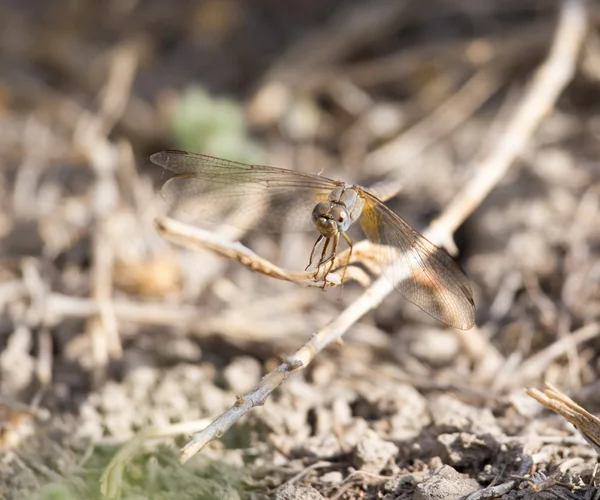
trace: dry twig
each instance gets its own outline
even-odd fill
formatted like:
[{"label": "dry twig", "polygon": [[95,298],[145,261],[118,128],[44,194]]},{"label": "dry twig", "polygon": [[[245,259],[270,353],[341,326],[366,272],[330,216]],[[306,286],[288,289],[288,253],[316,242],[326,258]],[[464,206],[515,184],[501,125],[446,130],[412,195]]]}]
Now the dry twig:
[{"label": "dry twig", "polygon": [[[293,271],[284,269],[259,256],[239,242],[231,241],[212,232],[188,225],[166,217],[156,219],[155,224],[157,231],[166,239],[174,243],[194,251],[208,249],[217,254],[239,262],[251,270],[273,278],[291,282],[308,287],[318,287],[322,288],[324,284],[321,270],[315,281],[315,271]],[[335,271],[328,273],[326,286],[337,286],[342,284],[342,275],[345,282],[354,280],[366,287],[370,284],[370,279],[367,274],[358,267],[348,266],[344,273],[343,269],[348,262],[349,249],[346,249],[334,258],[334,262],[332,267]],[[354,246],[349,264],[360,262],[375,272],[379,270],[373,258],[369,242],[365,241]]]},{"label": "dry twig", "polygon": [[564,355],[571,349],[600,335],[600,323],[591,323],[575,331],[568,335],[562,337],[544,349],[538,352],[523,362],[514,372],[504,385],[515,384],[522,380],[537,377],[557,358]]},{"label": "dry twig", "polygon": [[[488,486],[469,495],[465,500],[480,500],[488,498],[497,498],[508,493],[510,491],[516,486],[517,482],[515,479],[500,484]],[[520,458],[522,462],[515,476],[524,476],[531,467],[533,463],[532,459],[525,455],[521,455]]]},{"label": "dry twig", "polygon": [[112,298],[113,288],[114,246],[108,236],[107,226],[109,217],[117,205],[118,190],[116,174],[119,155],[118,147],[109,140],[108,135],[117,121],[123,114],[130,95],[134,76],[137,69],[138,56],[136,48],[131,45],[122,45],[115,53],[106,87],[101,100],[99,111],[93,115],[84,113],[77,125],[75,133],[75,140],[85,153],[97,176],[94,205],[96,222],[98,229],[94,234],[92,249],[92,293],[99,306],[99,314],[87,321],[87,331],[92,341],[94,362],[93,378],[97,384],[105,375],[105,369],[110,358],[117,358],[123,355]]},{"label": "dry twig", "polygon": [[385,144],[368,155],[366,162],[376,168],[378,173],[386,173],[392,166],[413,160],[430,146],[464,122],[484,103],[496,92],[503,82],[499,76],[500,70],[493,63],[489,63],[478,71],[458,90],[431,113],[404,132],[392,141]]},{"label": "dry twig", "polygon": [[[206,248],[229,259],[235,260],[252,270],[280,280],[288,281],[307,286],[323,287],[323,280],[315,280],[314,272],[297,272],[282,269],[269,261],[257,255],[239,242],[232,242],[220,237],[212,232],[193,227],[169,218],[162,217],[156,220],[156,227],[159,234],[174,243],[192,250],[197,250],[201,248]],[[341,284],[338,274],[326,277],[329,285]]]},{"label": "dry twig", "polygon": [[527,394],[535,399],[543,405],[560,415],[572,424],[581,434],[600,456],[600,419],[590,413],[571,399],[550,383],[546,383],[544,393],[534,388],[527,389]]},{"label": "dry twig", "polygon": [[262,125],[272,124],[280,120],[292,102],[292,89],[296,86],[298,81],[313,80],[313,75],[336,63],[356,47],[372,39],[374,35],[380,36],[383,32],[397,29],[399,20],[407,5],[402,2],[390,2],[386,0],[377,0],[364,5],[352,6],[341,11],[325,28],[313,31],[293,45],[280,59],[278,63],[271,69],[264,82],[249,104],[249,114],[253,122]]},{"label": "dry twig", "polygon": [[562,5],[559,22],[549,55],[537,71],[518,108],[489,156],[479,164],[476,174],[457,195],[444,212],[432,225],[436,228],[443,228],[442,232],[451,235],[458,227],[476,208],[505,174],[513,162],[524,150],[543,118],[551,112],[560,94],[572,78],[575,68],[578,55],[586,34],[587,23],[586,0],[565,0]]}]

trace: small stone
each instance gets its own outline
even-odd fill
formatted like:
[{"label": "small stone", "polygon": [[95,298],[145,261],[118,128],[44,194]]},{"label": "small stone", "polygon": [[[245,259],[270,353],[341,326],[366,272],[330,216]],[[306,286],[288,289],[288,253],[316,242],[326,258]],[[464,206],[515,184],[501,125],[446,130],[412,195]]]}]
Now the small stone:
[{"label": "small stone", "polygon": [[444,330],[428,327],[422,327],[414,336],[410,344],[409,352],[419,360],[433,367],[442,367],[451,364],[459,354],[460,346],[457,336],[448,330]]},{"label": "small stone", "polygon": [[367,383],[360,385],[357,390],[360,396],[353,406],[353,414],[366,420],[373,421],[373,425],[378,433],[396,441],[406,441],[416,438],[422,431],[423,427],[430,423],[427,401],[415,388],[407,384],[399,383],[385,383],[381,382],[377,384]]},{"label": "small stone", "polygon": [[275,496],[275,500],[325,500],[323,496],[314,488],[308,485],[301,485],[288,483],[277,489]]},{"label": "small stone", "polygon": [[229,389],[236,394],[243,394],[249,392],[257,385],[260,380],[261,374],[261,365],[257,360],[249,356],[241,356],[233,359],[231,363],[226,367],[223,373],[223,377]]},{"label": "small stone", "polygon": [[495,438],[489,434],[479,436],[472,434],[462,432],[460,433],[442,434],[438,436],[437,441],[438,448],[437,452],[444,462],[456,467],[464,468],[471,467],[480,467],[498,453],[499,445]]},{"label": "small stone", "polygon": [[451,395],[440,395],[432,399],[429,407],[433,422],[439,433],[468,432],[478,435],[489,434],[498,436],[502,433],[491,410],[487,408],[479,409],[466,404]]},{"label": "small stone", "polygon": [[333,455],[339,453],[340,453],[340,441],[331,433],[318,436],[311,436],[305,439],[295,447],[292,450],[293,454],[301,456],[308,456],[317,457]]},{"label": "small stone", "polygon": [[367,429],[361,439],[356,446],[352,458],[352,465],[358,469],[374,474],[379,474],[393,457],[400,451],[394,443],[381,439],[377,433],[370,429]]},{"label": "small stone", "polygon": [[162,349],[161,355],[168,359],[172,359],[179,362],[196,363],[202,358],[202,352],[199,346],[189,338],[177,338],[169,341]]},{"label": "small stone", "polygon": [[344,449],[352,449],[356,447],[358,443],[362,440],[365,433],[369,428],[367,421],[362,418],[353,418],[350,422],[342,427],[342,432],[338,439],[341,439]]},{"label": "small stone", "polygon": [[341,483],[343,479],[343,475],[341,472],[337,471],[332,471],[322,475],[319,480],[324,483],[333,485]]},{"label": "small stone", "polygon": [[440,468],[430,470],[426,476],[423,482],[417,485],[414,496],[415,500],[456,500],[480,489],[479,484],[475,480],[457,472],[455,469],[447,465],[444,465]]}]

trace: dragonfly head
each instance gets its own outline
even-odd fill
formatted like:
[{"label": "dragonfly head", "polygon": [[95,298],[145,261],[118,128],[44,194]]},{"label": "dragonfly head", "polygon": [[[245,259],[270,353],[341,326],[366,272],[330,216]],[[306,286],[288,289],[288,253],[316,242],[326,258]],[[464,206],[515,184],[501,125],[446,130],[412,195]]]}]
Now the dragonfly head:
[{"label": "dragonfly head", "polygon": [[350,218],[348,212],[345,207],[329,202],[321,202],[316,205],[312,213],[312,219],[320,234],[328,238],[335,236],[338,232],[346,232],[350,225]]}]

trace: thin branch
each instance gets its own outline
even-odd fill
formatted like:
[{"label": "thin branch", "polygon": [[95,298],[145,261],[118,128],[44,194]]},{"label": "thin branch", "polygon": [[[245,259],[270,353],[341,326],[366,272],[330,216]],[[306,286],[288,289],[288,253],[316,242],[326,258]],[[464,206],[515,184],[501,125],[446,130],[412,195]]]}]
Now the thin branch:
[{"label": "thin branch", "polygon": [[[206,248],[220,255],[239,262],[253,271],[278,279],[291,282],[310,287],[323,287],[323,280],[315,280],[315,272],[299,272],[282,269],[269,261],[257,255],[239,242],[233,242],[219,236],[212,232],[188,225],[166,217],[156,218],[156,229],[163,237],[171,242],[189,249],[193,251],[202,248]],[[334,273],[327,276],[327,286],[334,286],[341,283],[339,276]]]},{"label": "thin branch", "polygon": [[473,493],[466,497],[466,500],[480,500],[492,498],[499,498],[511,491],[515,487],[516,483],[515,479],[507,482],[497,485],[484,488]]},{"label": "thin branch", "polygon": [[521,365],[507,381],[505,385],[509,385],[517,381],[521,381],[539,376],[555,359],[568,353],[569,350],[600,335],[600,323],[591,323],[559,339],[544,349],[538,352],[523,362]]},{"label": "thin branch", "polygon": [[99,304],[99,314],[87,320],[86,330],[91,339],[94,362],[93,379],[97,385],[103,378],[110,358],[119,358],[123,353],[112,299],[115,250],[107,231],[110,215],[114,212],[119,191],[116,175],[118,160],[118,149],[108,139],[109,133],[124,112],[130,95],[138,59],[137,48],[133,45],[122,45],[114,54],[107,84],[102,96],[99,110],[96,114],[83,113],[74,132],[74,142],[82,149],[95,173],[96,177],[93,208],[97,226],[92,243],[92,296]]},{"label": "thin branch", "polygon": [[478,71],[452,95],[432,112],[391,141],[386,143],[369,154],[365,162],[377,169],[378,174],[387,173],[393,166],[409,162],[414,159],[429,147],[451,132],[475,113],[498,89],[503,82],[499,75],[500,71],[496,64],[490,63]]},{"label": "thin branch", "polygon": [[[243,342],[254,341],[263,341],[274,338],[280,339],[279,323],[259,311],[275,311],[280,314],[302,310],[308,303],[312,303],[314,295],[295,291],[264,300],[259,304],[232,304],[231,308],[218,314],[210,314],[205,310],[192,305],[178,305],[161,302],[136,302],[119,298],[114,301],[114,312],[118,322],[132,322],[143,325],[178,327],[187,331],[197,338],[218,333]],[[51,292],[46,298],[43,325],[54,325],[66,318],[88,318],[97,316],[100,312],[100,305],[92,298],[70,296]]]},{"label": "thin branch", "polygon": [[[436,222],[425,232],[425,236],[438,246],[448,241],[458,226],[472,213],[504,175],[514,160],[523,150],[527,142],[544,117],[551,111],[558,97],[573,75],[576,59],[586,31],[586,2],[578,0],[566,0],[562,5],[559,22],[550,54],[537,73],[516,113],[511,119],[492,154],[480,164],[475,179],[464,188]],[[229,428],[255,406],[262,406],[270,394],[293,373],[306,367],[318,353],[331,343],[339,340],[350,327],[370,310],[378,306],[395,287],[387,278],[379,278],[354,302],[322,330],[317,333],[300,349],[262,379],[258,386],[244,396],[238,396],[234,405],[218,417],[207,427],[196,435],[181,450],[182,462],[186,461],[211,441],[222,436]]]},{"label": "thin branch", "polygon": [[438,219],[433,224],[435,230],[440,230],[448,237],[455,232],[458,227],[481,203],[493,188],[506,173],[515,159],[524,151],[525,147],[542,121],[553,109],[560,94],[571,80],[575,71],[578,55],[583,43],[587,29],[587,6],[585,0],[564,0],[562,6],[558,25],[548,57],[536,72],[517,110],[489,156],[479,164],[476,175],[468,182]]},{"label": "thin branch", "polygon": [[[499,498],[505,495],[515,487],[517,482],[513,479],[504,483],[487,487],[477,491],[469,495],[465,500],[480,500],[492,498]],[[512,476],[517,477],[524,476],[531,468],[533,464],[531,457],[524,455],[520,455],[521,465],[517,473]]]}]

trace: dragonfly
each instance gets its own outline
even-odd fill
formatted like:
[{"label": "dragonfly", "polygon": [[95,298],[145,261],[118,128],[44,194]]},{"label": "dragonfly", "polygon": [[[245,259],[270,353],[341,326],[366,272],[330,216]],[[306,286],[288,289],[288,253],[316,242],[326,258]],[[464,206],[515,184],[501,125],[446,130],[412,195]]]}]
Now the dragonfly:
[{"label": "dragonfly", "polygon": [[186,211],[195,213],[204,220],[218,222],[228,213],[227,223],[245,229],[254,229],[272,232],[317,230],[318,235],[309,259],[309,267],[316,267],[315,280],[323,269],[324,283],[332,269],[341,238],[348,244],[349,250],[344,272],[351,261],[353,242],[346,232],[357,220],[366,237],[373,245],[376,260],[382,272],[405,298],[433,317],[455,328],[467,330],[474,326],[475,308],[468,277],[450,255],[424,237],[366,188],[318,175],[269,166],[253,165],[185,151],[168,150],[153,154],[150,158],[152,162],[174,173],[161,189],[161,194],[169,203]]}]

